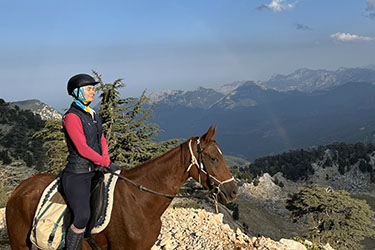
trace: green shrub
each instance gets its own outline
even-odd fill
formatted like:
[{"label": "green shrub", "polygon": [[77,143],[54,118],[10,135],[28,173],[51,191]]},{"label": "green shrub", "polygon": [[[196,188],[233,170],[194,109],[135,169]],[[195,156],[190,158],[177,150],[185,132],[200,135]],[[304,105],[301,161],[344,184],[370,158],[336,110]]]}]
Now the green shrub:
[{"label": "green shrub", "polygon": [[303,218],[308,219],[307,223],[305,224],[307,231],[304,237],[314,242],[322,244],[329,243],[335,250],[362,249],[361,241],[366,238],[373,238],[375,235],[375,220],[374,222],[375,212],[370,207],[366,201],[358,199],[352,198],[348,192],[341,190],[334,190],[330,187],[320,187],[316,186],[304,187],[300,188],[299,192],[288,196],[286,208],[292,212],[292,218],[297,221]]}]

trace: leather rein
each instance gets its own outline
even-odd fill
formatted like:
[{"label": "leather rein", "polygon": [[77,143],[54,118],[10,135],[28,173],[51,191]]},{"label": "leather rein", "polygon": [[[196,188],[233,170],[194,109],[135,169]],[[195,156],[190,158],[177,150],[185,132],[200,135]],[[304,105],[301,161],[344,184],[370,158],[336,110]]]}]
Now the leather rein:
[{"label": "leather rein", "polygon": [[[198,161],[194,155],[191,144],[192,144],[192,140],[189,141],[189,149],[191,156],[191,162],[186,171],[189,172],[192,166],[196,166],[198,170],[199,176],[199,182],[203,187],[202,180],[202,176],[201,178],[202,173],[206,174],[207,178],[207,184],[210,189],[209,191],[203,194],[204,195],[208,195],[213,194],[215,198],[216,208],[217,210],[217,195],[221,192],[220,187],[221,185],[235,180],[233,177],[224,181],[220,181],[216,178],[208,173],[207,169],[203,161],[202,154],[205,149],[202,149],[200,143],[200,138],[197,139],[198,157]],[[192,198],[201,197],[203,195],[173,195],[163,193],[152,190],[137,183],[124,176],[121,175],[114,172],[110,172],[114,175],[121,179],[126,181],[135,186],[140,190],[171,199],[176,198]],[[216,181],[218,184],[217,186],[212,180]]]}]

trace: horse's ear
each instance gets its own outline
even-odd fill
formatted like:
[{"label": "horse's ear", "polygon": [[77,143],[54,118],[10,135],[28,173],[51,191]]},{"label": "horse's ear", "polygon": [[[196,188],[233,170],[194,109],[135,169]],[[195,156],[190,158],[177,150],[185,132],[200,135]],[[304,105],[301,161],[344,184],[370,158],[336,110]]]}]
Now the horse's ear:
[{"label": "horse's ear", "polygon": [[212,136],[213,138],[216,132],[217,125],[215,125],[215,126],[212,133]]},{"label": "horse's ear", "polygon": [[216,131],[216,125],[215,128],[212,128],[212,125],[211,125],[206,133],[201,137],[202,139],[207,141],[208,140],[212,139]]}]

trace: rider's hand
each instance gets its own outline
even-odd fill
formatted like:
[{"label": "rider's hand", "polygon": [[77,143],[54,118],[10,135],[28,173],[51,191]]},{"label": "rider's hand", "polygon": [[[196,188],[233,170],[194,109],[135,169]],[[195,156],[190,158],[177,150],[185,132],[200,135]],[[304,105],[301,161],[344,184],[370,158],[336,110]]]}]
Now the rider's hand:
[{"label": "rider's hand", "polygon": [[112,162],[111,162],[108,167],[108,170],[109,168],[110,172],[114,172],[118,170],[121,170],[121,167],[118,165]]}]

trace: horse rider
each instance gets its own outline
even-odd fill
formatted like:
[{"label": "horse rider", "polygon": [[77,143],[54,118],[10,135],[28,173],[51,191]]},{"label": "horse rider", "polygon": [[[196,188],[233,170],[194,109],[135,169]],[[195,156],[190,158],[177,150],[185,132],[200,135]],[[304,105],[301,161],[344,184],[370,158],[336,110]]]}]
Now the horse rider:
[{"label": "horse rider", "polygon": [[73,222],[69,228],[66,237],[66,250],[73,250],[77,249],[84,236],[85,230],[90,218],[90,193],[91,181],[95,174],[95,170],[100,166],[115,171],[121,168],[110,161],[107,144],[103,132],[101,121],[99,117],[89,105],[94,100],[95,92],[95,85],[99,83],[94,78],[87,74],[79,74],[70,78],[67,85],[68,94],[72,96],[74,100],[69,109],[65,114],[63,120],[63,127],[68,148],[69,154],[67,159],[68,163],[62,172],[61,178],[63,190],[70,208],[73,215]]}]

